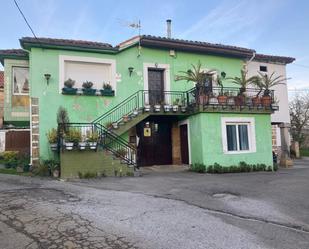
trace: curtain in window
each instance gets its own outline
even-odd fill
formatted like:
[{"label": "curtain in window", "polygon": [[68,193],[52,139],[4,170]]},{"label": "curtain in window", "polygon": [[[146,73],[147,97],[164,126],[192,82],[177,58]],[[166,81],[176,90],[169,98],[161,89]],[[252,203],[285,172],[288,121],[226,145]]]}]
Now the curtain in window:
[{"label": "curtain in window", "polygon": [[238,125],[239,142],[239,150],[249,150],[248,133],[248,125]]},{"label": "curtain in window", "polygon": [[228,151],[236,151],[237,149],[237,143],[236,130],[236,126],[234,125],[228,125],[226,126],[227,138]]}]

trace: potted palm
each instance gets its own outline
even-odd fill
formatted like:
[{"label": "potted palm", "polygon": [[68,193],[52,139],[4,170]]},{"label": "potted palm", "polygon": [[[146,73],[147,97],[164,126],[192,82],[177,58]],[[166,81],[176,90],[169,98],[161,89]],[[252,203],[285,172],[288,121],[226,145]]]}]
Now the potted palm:
[{"label": "potted palm", "polygon": [[57,130],[54,128],[52,128],[52,129],[48,131],[46,135],[47,135],[48,141],[50,145],[50,147],[52,151],[56,151],[58,147],[57,141],[58,143],[58,137]]},{"label": "potted palm", "polygon": [[103,83],[103,89],[100,90],[102,96],[114,96],[115,94],[114,90],[113,90],[111,85],[108,83]]},{"label": "potted palm", "polygon": [[277,85],[284,84],[286,84],[286,80],[288,79],[282,76],[283,75],[275,76],[275,72],[273,72],[269,77],[268,74],[264,74],[260,72],[257,73],[259,73],[260,81],[261,86],[264,91],[261,100],[263,106],[265,107],[269,107],[272,103],[271,88]]},{"label": "potted palm", "polygon": [[74,84],[75,86],[75,81],[70,78],[64,82],[64,87],[62,89],[62,93],[65,94],[72,95],[76,95],[78,89],[77,88],[73,88]]},{"label": "potted palm", "polygon": [[97,144],[98,140],[99,137],[97,132],[91,132],[89,135],[87,141],[88,139],[88,145],[90,149],[95,150],[97,148]]},{"label": "potted palm", "polygon": [[221,105],[225,105],[227,102],[228,96],[224,93],[223,89],[224,91],[223,84],[223,80],[225,77],[225,73],[223,72],[221,72],[221,74],[217,79],[217,83],[220,88],[220,92],[217,98],[218,99],[218,103]]},{"label": "potted palm", "polygon": [[82,90],[84,95],[88,95],[92,96],[95,95],[96,91],[96,89],[91,88],[93,87],[93,83],[90,81],[85,81],[85,83],[84,81],[82,85],[83,89]]},{"label": "potted palm", "polygon": [[210,70],[206,71],[202,69],[202,66],[200,61],[199,61],[196,66],[192,64],[192,68],[193,70],[190,69],[186,71],[180,71],[181,75],[177,75],[175,80],[178,81],[184,80],[188,82],[193,82],[195,83],[196,91],[195,97],[198,104],[203,104],[207,103],[208,98],[208,94],[207,92],[208,90],[205,85],[205,82],[208,76],[206,75],[211,75],[216,71],[214,70]]},{"label": "potted palm", "polygon": [[253,84],[257,87],[258,91],[256,95],[252,98],[252,105],[255,106],[259,106],[261,103],[261,99],[260,95],[263,89],[263,86],[262,86],[260,77],[256,76],[255,81],[254,79]]},{"label": "potted palm", "polygon": [[245,93],[247,88],[250,83],[254,83],[256,79],[256,76],[253,76],[248,78],[247,75],[247,71],[244,67],[241,71],[241,75],[240,77],[226,78],[229,79],[233,82],[231,83],[233,83],[240,86],[238,95],[235,98],[235,104],[239,106],[241,106],[245,104]]}]

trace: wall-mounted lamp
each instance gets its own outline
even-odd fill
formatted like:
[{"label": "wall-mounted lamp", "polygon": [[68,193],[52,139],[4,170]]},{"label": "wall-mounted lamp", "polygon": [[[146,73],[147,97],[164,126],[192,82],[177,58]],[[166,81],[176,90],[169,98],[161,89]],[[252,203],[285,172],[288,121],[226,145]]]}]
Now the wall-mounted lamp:
[{"label": "wall-mounted lamp", "polygon": [[44,75],[44,76],[47,82],[47,85],[49,85],[49,81],[51,76],[51,74],[47,74],[49,73],[45,74]]},{"label": "wall-mounted lamp", "polygon": [[224,78],[226,77],[226,74],[223,70],[221,73],[221,77]]},{"label": "wall-mounted lamp", "polygon": [[129,69],[128,67],[129,73],[130,78],[132,74],[134,70],[134,68],[133,67],[129,67]]}]

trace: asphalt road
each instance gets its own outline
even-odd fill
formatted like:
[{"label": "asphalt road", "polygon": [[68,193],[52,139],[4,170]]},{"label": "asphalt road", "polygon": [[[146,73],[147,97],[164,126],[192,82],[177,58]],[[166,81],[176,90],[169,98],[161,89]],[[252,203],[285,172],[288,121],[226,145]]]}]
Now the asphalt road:
[{"label": "asphalt road", "polygon": [[155,173],[147,174],[141,177],[106,178],[69,182],[65,182],[27,177],[0,175],[0,249],[47,248],[146,248],[152,249],[165,248],[189,249],[208,248],[284,248],[309,249],[309,160],[302,160],[292,169],[282,169],[278,172],[246,173],[217,175],[199,174],[187,172],[169,173]]}]

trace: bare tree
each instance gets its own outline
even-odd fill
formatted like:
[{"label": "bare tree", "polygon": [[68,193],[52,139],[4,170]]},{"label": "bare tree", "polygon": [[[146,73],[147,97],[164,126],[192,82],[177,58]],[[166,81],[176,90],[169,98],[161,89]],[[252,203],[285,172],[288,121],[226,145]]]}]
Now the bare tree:
[{"label": "bare tree", "polygon": [[300,94],[296,95],[289,105],[291,121],[291,132],[293,139],[293,140],[298,141],[300,145],[304,140],[304,134],[303,132],[304,128],[308,127],[309,125],[309,93],[305,93],[307,94]]}]

